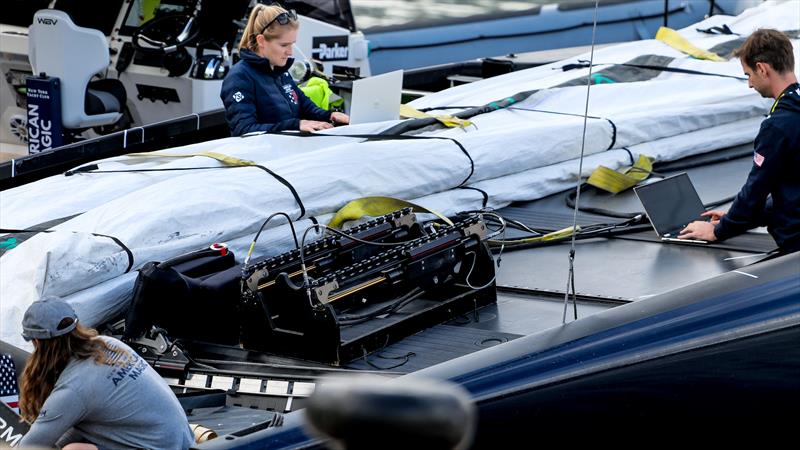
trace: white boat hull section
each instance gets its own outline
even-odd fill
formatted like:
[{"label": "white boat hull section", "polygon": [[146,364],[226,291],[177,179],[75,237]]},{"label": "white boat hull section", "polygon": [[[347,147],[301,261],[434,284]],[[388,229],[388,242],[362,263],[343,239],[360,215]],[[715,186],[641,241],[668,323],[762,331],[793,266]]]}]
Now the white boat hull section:
[{"label": "white boat hull section", "polygon": [[[375,141],[344,137],[306,137],[263,135],[243,138],[228,138],[166,150],[147,156],[123,156],[97,162],[100,171],[191,168],[195,170],[118,173],[90,173],[52,177],[0,193],[0,227],[20,229],[75,215],[50,229],[54,232],[37,234],[0,256],[0,339],[24,347],[19,333],[22,314],[30,303],[48,294],[64,297],[75,306],[82,321],[93,326],[117,316],[127,305],[136,273],[126,273],[130,262],[127,253],[107,235],[119,239],[133,253],[133,271],[148,261],[158,261],[217,242],[228,242],[239,258],[243,257],[255,232],[267,216],[280,210],[298,218],[301,209],[287,188],[259,167],[221,168],[225,165],[207,156],[176,157],[204,152],[215,152],[259,163],[287,179],[300,194],[307,216],[296,224],[301,233],[312,223],[306,218],[313,215],[325,223],[336,210],[354,198],[379,195],[408,199],[446,214],[481,207],[481,193],[456,188],[470,174],[470,161],[457,145],[446,139]],[[575,186],[582,143],[586,87],[547,88],[588,75],[588,69],[555,70],[553,64],[450,89],[415,101],[415,108],[487,104],[534,88],[542,90],[510,108],[473,117],[474,128],[431,131],[422,134],[457,139],[474,160],[474,172],[467,184],[489,193],[489,206],[497,208],[515,201],[533,200]],[[631,163],[628,151],[666,161],[752,141],[771,102],[756,95],[743,80],[665,72],[649,81],[593,85],[590,91],[589,116],[586,126],[584,177],[600,164],[614,169]],[[641,54],[674,56],[672,66],[741,77],[738,60],[716,63],[689,59],[661,42],[643,41],[603,49],[595,55],[595,61],[621,63]],[[728,24],[735,32],[749,32],[759,25],[776,27],[791,19],[800,24],[800,11],[792,5],[770,4],[745,12],[741,17],[713,17],[708,20]],[[256,248],[256,255],[273,255],[291,248],[293,239],[281,219],[271,222]],[[707,48],[738,36],[709,36],[695,32],[694,27],[680,31],[698,47]],[[331,135],[377,132],[396,125],[396,121],[331,129]],[[536,112],[531,109],[578,114],[574,116]]]}]

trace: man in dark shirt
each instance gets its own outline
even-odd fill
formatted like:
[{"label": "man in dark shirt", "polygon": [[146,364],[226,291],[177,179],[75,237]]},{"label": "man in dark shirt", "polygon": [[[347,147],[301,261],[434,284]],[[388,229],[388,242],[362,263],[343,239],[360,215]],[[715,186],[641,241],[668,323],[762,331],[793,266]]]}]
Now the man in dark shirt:
[{"label": "man in dark shirt", "polygon": [[696,221],[689,224],[680,234],[680,238],[714,241],[727,239],[759,226],[766,226],[778,245],[781,253],[789,253],[800,250],[800,87],[794,72],[794,61],[792,45],[786,35],[776,30],[760,29],[753,33],[735,53],[739,58],[750,87],[754,89],[764,97],[776,99],[762,125],[754,143],[755,148],[753,165],[746,182],[736,197],[728,213],[720,211],[706,211],[703,216],[712,218],[710,222]]}]

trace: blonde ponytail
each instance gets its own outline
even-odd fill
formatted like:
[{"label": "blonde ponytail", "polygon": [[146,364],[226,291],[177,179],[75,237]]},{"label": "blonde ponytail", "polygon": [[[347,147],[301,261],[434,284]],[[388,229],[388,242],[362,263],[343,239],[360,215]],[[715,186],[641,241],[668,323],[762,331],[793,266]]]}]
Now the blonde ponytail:
[{"label": "blonde ponytail", "polygon": [[239,50],[247,49],[255,52],[258,48],[256,37],[264,31],[265,37],[268,41],[275,38],[280,34],[276,28],[279,27],[288,27],[291,29],[297,29],[300,24],[296,21],[292,21],[286,25],[281,25],[277,23],[271,24],[269,30],[264,30],[264,27],[275,19],[279,14],[288,12],[284,8],[274,5],[270,6],[259,3],[253,7],[251,12],[239,44]]}]

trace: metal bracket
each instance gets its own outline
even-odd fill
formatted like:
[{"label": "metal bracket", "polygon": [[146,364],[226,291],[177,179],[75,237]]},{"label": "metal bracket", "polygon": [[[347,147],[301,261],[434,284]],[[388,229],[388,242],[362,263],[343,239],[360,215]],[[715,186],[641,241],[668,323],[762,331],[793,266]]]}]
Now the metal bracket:
[{"label": "metal bracket", "polygon": [[477,221],[476,223],[466,226],[463,230],[465,238],[473,235],[477,236],[480,240],[484,240],[486,237],[486,227],[483,221]]},{"label": "metal bracket", "polygon": [[325,304],[329,302],[329,296],[331,292],[339,288],[338,282],[334,280],[323,285],[319,287],[314,288],[313,292],[318,302],[322,304]]}]

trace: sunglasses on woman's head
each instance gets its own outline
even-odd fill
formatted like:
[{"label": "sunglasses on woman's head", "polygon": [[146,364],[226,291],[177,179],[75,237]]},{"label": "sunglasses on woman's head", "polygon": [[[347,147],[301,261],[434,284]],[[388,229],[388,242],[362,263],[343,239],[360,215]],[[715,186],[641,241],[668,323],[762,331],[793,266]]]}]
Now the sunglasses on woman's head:
[{"label": "sunglasses on woman's head", "polygon": [[264,26],[260,34],[264,34],[271,25],[276,22],[281,25],[286,25],[292,21],[297,21],[297,16],[295,10],[288,10],[290,11],[280,13],[274,18]]}]

